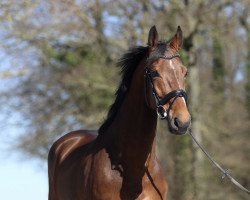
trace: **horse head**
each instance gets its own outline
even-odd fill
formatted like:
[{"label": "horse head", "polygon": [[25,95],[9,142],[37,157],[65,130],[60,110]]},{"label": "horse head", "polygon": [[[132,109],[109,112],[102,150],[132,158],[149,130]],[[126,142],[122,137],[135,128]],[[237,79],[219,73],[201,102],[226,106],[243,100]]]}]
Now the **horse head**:
[{"label": "horse head", "polygon": [[177,31],[173,38],[168,42],[162,42],[158,40],[158,33],[154,25],[149,31],[148,42],[148,48],[149,48],[147,61],[146,62],[145,72],[146,92],[146,99],[148,106],[152,109],[156,110],[159,117],[163,119],[167,119],[168,124],[170,132],[176,134],[180,135],[186,133],[187,130],[191,123],[191,118],[187,106],[187,96],[185,90],[185,78],[187,74],[187,69],[181,60],[180,56],[178,52],[181,48],[182,42],[182,32],[180,27],[178,27]]}]

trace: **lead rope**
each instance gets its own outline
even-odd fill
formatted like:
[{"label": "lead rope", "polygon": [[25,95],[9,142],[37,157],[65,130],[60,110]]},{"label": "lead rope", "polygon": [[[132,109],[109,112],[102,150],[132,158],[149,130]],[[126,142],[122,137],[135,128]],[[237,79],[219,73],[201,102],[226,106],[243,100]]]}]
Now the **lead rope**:
[{"label": "lead rope", "polygon": [[223,174],[221,178],[224,179],[227,177],[231,182],[243,191],[247,193],[249,195],[250,195],[250,191],[243,186],[237,181],[229,174],[229,170],[227,168],[226,170],[219,165],[211,156],[199,143],[193,135],[192,132],[191,127],[188,131],[189,135],[191,136],[193,140],[206,156]]}]

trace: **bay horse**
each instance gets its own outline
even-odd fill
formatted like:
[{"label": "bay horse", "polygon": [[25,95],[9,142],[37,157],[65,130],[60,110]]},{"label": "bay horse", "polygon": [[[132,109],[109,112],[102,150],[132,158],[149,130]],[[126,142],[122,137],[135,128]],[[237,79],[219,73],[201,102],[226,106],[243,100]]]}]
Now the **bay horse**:
[{"label": "bay horse", "polygon": [[108,113],[107,118],[98,131],[82,130],[70,132],[59,139],[53,144],[50,150],[48,158],[49,190],[49,200],[166,200],[167,196],[168,186],[161,168],[156,156],[156,136],[157,116],[166,120],[171,133],[179,135],[185,134],[190,124],[190,115],[186,104],[185,77],[187,73],[187,69],[183,64],[178,53],[182,44],[182,32],[179,26],[173,38],[168,42],[158,40],[158,33],[154,25],[149,31],[148,40],[148,44],[146,47],[138,46],[131,49],[121,58],[119,63],[123,72],[122,80],[116,94],[116,98]]}]

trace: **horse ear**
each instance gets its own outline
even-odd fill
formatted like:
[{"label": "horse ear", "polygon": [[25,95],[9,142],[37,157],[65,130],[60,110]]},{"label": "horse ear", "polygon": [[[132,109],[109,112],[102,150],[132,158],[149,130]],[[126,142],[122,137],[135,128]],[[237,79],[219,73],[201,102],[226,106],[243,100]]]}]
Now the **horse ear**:
[{"label": "horse ear", "polygon": [[156,48],[158,44],[158,33],[156,27],[157,26],[152,26],[149,32],[148,41],[148,45],[152,50]]},{"label": "horse ear", "polygon": [[170,44],[170,46],[176,50],[177,51],[179,51],[182,45],[182,31],[180,27],[181,26],[178,26],[175,36],[171,39]]}]

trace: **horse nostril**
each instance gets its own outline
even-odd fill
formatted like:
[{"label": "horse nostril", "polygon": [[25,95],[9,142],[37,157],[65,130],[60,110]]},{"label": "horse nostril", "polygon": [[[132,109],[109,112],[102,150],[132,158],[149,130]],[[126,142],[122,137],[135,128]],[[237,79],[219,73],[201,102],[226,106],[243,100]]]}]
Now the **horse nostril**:
[{"label": "horse nostril", "polygon": [[176,118],[178,117],[174,118],[174,125],[179,128],[185,128],[189,126],[190,122],[191,121],[183,122],[178,118]]},{"label": "horse nostril", "polygon": [[182,118],[175,117],[174,118],[173,117],[171,121],[170,132],[171,130],[173,134],[174,133],[181,135],[186,133],[191,121],[190,120],[186,121],[183,122],[181,119]]},{"label": "horse nostril", "polygon": [[178,129],[180,126],[180,122],[178,118],[174,118],[174,124]]}]

